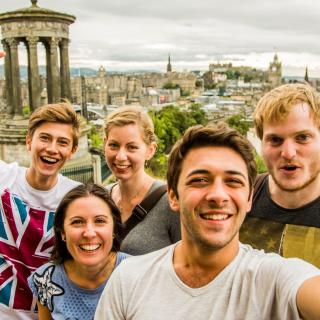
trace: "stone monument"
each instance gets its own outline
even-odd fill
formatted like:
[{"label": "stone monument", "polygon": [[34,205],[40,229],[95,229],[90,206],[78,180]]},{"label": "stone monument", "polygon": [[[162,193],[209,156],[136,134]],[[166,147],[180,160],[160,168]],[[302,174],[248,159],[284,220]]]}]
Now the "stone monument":
[{"label": "stone monument", "polygon": [[[41,94],[45,91],[47,103],[58,103],[64,98],[71,100],[71,90],[69,60],[69,25],[76,21],[74,16],[39,7],[36,0],[31,0],[31,6],[26,8],[0,14],[0,23],[3,47],[6,54],[4,67],[5,71],[5,79],[6,101],[5,112],[0,118],[0,159],[7,162],[18,161],[20,165],[28,166],[30,160],[25,145],[25,138],[28,120],[24,115],[21,99],[20,72],[18,47],[21,42],[26,46],[28,65],[28,88],[30,111],[36,109],[43,101]],[[88,152],[88,143],[87,138],[88,126],[84,123],[82,130],[78,151],[66,166],[91,162],[91,156]],[[38,57],[38,43],[44,45],[46,58],[46,88],[42,88],[39,72]]]}]

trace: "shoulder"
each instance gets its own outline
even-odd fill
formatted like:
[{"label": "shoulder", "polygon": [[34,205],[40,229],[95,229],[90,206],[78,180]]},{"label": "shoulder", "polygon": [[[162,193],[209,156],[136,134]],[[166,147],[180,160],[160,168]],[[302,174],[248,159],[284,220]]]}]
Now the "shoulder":
[{"label": "shoulder", "polygon": [[0,161],[0,188],[2,189],[6,188],[10,188],[12,184],[14,184],[17,177],[24,172],[25,172],[26,168],[22,167],[19,166],[17,162],[7,163],[1,160]]},{"label": "shoulder", "polygon": [[244,268],[248,271],[256,274],[266,279],[270,278],[275,279],[281,278],[294,279],[300,279],[302,274],[304,278],[310,276],[320,275],[320,270],[314,266],[307,262],[297,258],[285,258],[275,253],[266,253],[262,250],[253,249],[250,245],[245,245],[241,244],[240,248],[241,254],[241,263]]},{"label": "shoulder", "polygon": [[76,187],[81,184],[80,182],[73,180],[67,177],[60,174],[58,176],[58,181],[56,186],[59,191],[64,194],[70,190]]}]

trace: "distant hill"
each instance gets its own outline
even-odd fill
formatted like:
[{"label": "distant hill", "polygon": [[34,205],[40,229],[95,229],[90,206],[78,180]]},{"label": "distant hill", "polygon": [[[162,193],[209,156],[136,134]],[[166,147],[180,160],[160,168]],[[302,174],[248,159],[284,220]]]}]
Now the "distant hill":
[{"label": "distant hill", "polygon": [[[97,70],[90,68],[83,67],[79,68],[75,68],[71,67],[70,70],[71,77],[80,76],[78,75],[91,76],[95,76],[98,74],[98,70]],[[141,74],[145,73],[154,72],[159,73],[159,71],[151,70],[141,70],[119,71],[111,71],[107,70],[107,74]],[[27,66],[20,66],[20,75],[22,79],[26,79],[27,77]],[[4,65],[0,65],[0,78],[4,78]],[[45,75],[46,74],[45,70],[45,66],[39,66],[40,73],[41,75]]]},{"label": "distant hill", "polygon": [[[70,71],[71,77],[82,75],[87,76],[96,76],[98,71],[90,68],[71,68]],[[20,75],[22,79],[25,78],[27,78],[27,66],[20,66]],[[0,78],[4,77],[4,65],[0,65]],[[45,70],[45,66],[41,66],[39,68],[41,76],[46,74]]]}]

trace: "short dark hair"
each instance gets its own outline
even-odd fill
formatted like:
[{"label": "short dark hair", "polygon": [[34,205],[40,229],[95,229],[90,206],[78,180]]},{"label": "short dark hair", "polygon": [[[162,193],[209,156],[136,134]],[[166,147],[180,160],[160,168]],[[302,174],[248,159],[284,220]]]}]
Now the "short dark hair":
[{"label": "short dark hair", "polygon": [[207,126],[199,125],[194,126],[187,129],[183,136],[177,141],[172,149],[168,160],[167,181],[169,190],[172,190],[178,198],[177,187],[182,168],[183,161],[189,151],[196,148],[202,147],[213,146],[226,147],[232,149],[240,155],[246,164],[248,172],[249,185],[251,193],[257,173],[256,165],[254,155],[254,149],[250,142],[236,130],[229,127],[223,123],[219,123],[216,125],[209,123]]},{"label": "short dark hair", "polygon": [[63,227],[67,209],[70,204],[77,199],[84,197],[93,196],[97,197],[101,199],[107,204],[110,209],[114,224],[114,228],[113,232],[114,236],[113,241],[113,245],[111,250],[116,252],[120,250],[121,236],[121,232],[122,228],[120,212],[106,189],[99,185],[92,183],[87,184],[82,184],[72,189],[64,196],[59,205],[56,211],[54,221],[54,229],[55,241],[53,249],[50,260],[60,264],[67,260],[72,259],[72,257],[67,248],[66,243],[62,239],[61,233],[64,231]]}]

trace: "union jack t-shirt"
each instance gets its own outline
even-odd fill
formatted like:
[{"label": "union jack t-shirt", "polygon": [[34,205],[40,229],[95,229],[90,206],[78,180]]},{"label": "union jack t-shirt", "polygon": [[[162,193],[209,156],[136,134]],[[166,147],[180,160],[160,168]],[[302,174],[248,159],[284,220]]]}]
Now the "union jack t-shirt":
[{"label": "union jack t-shirt", "polygon": [[33,296],[31,291],[27,283],[27,279],[32,272],[48,261],[53,244],[53,229],[54,211],[65,193],[77,185],[79,183],[59,175],[57,184],[51,189],[47,191],[35,190],[27,183],[25,176],[26,172],[26,168],[19,167],[16,163],[7,164],[0,160],[0,305],[1,319],[35,319],[36,300]]}]

